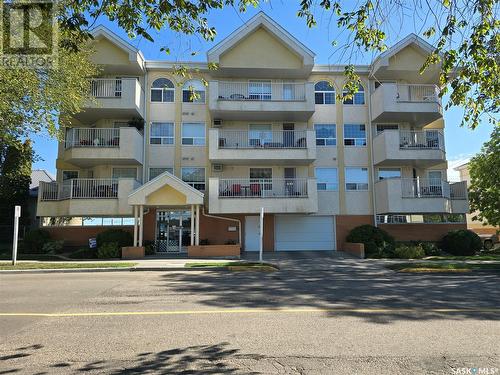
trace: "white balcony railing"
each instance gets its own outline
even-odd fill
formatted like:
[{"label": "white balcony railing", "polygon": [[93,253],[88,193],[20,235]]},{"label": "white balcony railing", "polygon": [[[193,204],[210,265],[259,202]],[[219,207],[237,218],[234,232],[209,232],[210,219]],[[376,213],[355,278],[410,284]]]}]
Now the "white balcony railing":
[{"label": "white balcony railing", "polygon": [[414,131],[407,131],[403,130],[399,131],[400,141],[400,149],[435,149],[444,150],[444,136],[442,132],[438,130]]},{"label": "white balcony railing", "polygon": [[430,84],[397,84],[397,102],[439,102],[439,90],[437,86]]},{"label": "white balcony railing", "polygon": [[221,100],[244,101],[306,101],[306,84],[293,82],[291,83],[252,82],[218,81],[218,99]]},{"label": "white balcony railing", "polygon": [[288,179],[284,178],[278,179],[260,179],[239,178],[235,179],[220,179],[219,184],[219,197],[258,198],[303,198],[308,196],[307,185],[307,178],[300,178]]},{"label": "white balcony railing", "polygon": [[441,179],[425,178],[420,178],[414,179],[405,178],[401,179],[402,189],[402,198],[435,198],[462,199],[466,199],[466,185],[461,183],[451,184]]},{"label": "white balcony railing", "polygon": [[67,199],[105,199],[118,198],[118,189],[119,179],[108,178],[106,179],[88,179],[83,178],[79,179],[72,179],[61,182],[63,183],[49,182],[40,182],[40,201],[51,201]]},{"label": "white balcony railing", "polygon": [[95,78],[90,80],[91,95],[97,98],[121,98],[122,96],[123,80],[135,80],[135,78]]},{"label": "white balcony railing", "polygon": [[101,148],[106,147],[120,147],[120,128],[73,128],[67,130],[66,134],[65,147],[66,149],[74,147],[97,147]]},{"label": "white balcony railing", "polygon": [[218,142],[219,148],[226,149],[264,148],[276,149],[291,148],[307,148],[306,131],[285,130],[279,131],[252,131],[230,130],[220,130]]}]

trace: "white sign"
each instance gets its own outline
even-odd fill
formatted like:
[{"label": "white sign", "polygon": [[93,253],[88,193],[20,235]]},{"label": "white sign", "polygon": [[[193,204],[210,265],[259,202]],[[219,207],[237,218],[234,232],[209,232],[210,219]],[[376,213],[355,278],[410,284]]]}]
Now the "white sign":
[{"label": "white sign", "polygon": [[15,211],[14,216],[16,217],[20,217],[21,215],[21,206],[16,205],[15,207]]},{"label": "white sign", "polygon": [[15,206],[14,219],[14,228],[13,239],[12,260],[12,264],[16,266],[17,259],[18,239],[19,219],[21,215],[21,207],[17,205]]},{"label": "white sign", "polygon": [[96,238],[89,238],[89,248],[93,249],[97,247],[97,243]]},{"label": "white sign", "polygon": [[260,240],[259,257],[259,261],[262,262],[263,260],[263,240],[264,214],[264,209],[262,206],[260,216]]}]

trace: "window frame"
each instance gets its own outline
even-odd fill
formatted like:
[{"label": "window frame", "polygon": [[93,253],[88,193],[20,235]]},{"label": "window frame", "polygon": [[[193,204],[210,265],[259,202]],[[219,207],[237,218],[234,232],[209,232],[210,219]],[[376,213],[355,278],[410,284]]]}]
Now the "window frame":
[{"label": "window frame", "polygon": [[[186,81],[185,81],[182,87],[182,103],[199,104],[206,104],[206,88],[202,81],[197,79],[191,79]],[[199,99],[195,99],[191,97],[191,92],[193,92],[197,95],[199,95]],[[197,90],[195,85],[185,86],[189,83],[195,83],[200,83]],[[184,95],[187,92],[189,96]],[[192,87],[192,90],[189,88]]]},{"label": "window frame", "polygon": [[[188,166],[184,167],[181,167],[181,180],[189,185],[194,188],[200,191],[206,191],[206,168],[204,167],[195,167]],[[198,169],[203,170],[204,179],[203,182],[197,181],[188,181],[184,179],[184,171],[187,169]],[[201,189],[195,186],[196,185],[203,185],[203,189]]]},{"label": "window frame", "polygon": [[[79,177],[79,170],[62,170],[61,173],[62,181],[66,181],[74,179],[78,179]],[[66,172],[74,172],[76,173],[76,177],[66,178],[64,178],[65,171]]]},{"label": "window frame", "polygon": [[[343,142],[344,146],[349,147],[367,147],[367,143],[366,124],[344,124],[343,127],[344,132],[343,137]],[[349,126],[363,126],[364,128],[364,136],[363,138],[357,137],[346,137],[346,127],[348,127]],[[364,143],[360,145],[356,144],[358,139],[359,140],[364,140]],[[347,139],[348,140],[352,140],[354,144],[346,144]]]},{"label": "window frame", "polygon": [[[377,169],[377,181],[379,181],[391,179],[402,179],[401,168],[397,167],[381,167]],[[399,176],[397,177],[391,177],[381,178],[380,173],[381,169],[382,170],[389,171],[387,170],[399,171]]]},{"label": "window frame", "polygon": [[[165,172],[169,172],[172,174],[174,174],[174,167],[149,167],[148,170],[148,181],[150,181],[155,178],[164,173]],[[164,171],[158,174],[154,177],[152,179],[151,174],[151,170],[153,169],[164,169]],[[170,170],[172,171],[169,171]]]},{"label": "window frame", "polygon": [[[272,80],[260,79],[252,79],[248,81],[248,96],[250,100],[261,101],[268,101],[272,100],[272,84],[273,84]],[[252,92],[250,88],[260,88],[260,92]],[[269,85],[269,91],[264,90]]]},{"label": "window frame", "polygon": [[[181,125],[181,145],[184,146],[193,146],[202,147],[206,146],[206,123],[204,122],[183,122]],[[183,135],[184,131],[184,126],[189,124],[194,124],[203,125],[203,137],[186,137]],[[195,139],[203,139],[203,143],[199,144],[195,143]],[[184,143],[186,139],[192,139],[192,143]]]},{"label": "window frame", "polygon": [[[315,172],[317,183],[317,190],[320,191],[337,191],[340,189],[339,188],[338,167],[317,167],[315,168]],[[335,172],[335,180],[337,181],[332,182],[320,180],[318,176],[318,170],[334,170]],[[320,185],[324,185],[324,188],[320,187]],[[328,184],[332,186],[329,188]]]},{"label": "window frame", "polygon": [[[169,122],[151,121],[150,123],[149,136],[149,145],[154,146],[174,146],[175,144],[175,123],[173,122]],[[152,130],[153,124],[167,124],[172,126],[172,131],[173,135],[171,136],[153,136],[152,134]],[[155,139],[159,139],[161,143],[153,143],[150,141],[154,138]],[[162,141],[172,139],[172,143],[165,143]]]},{"label": "window frame", "polygon": [[[399,127],[399,123],[378,123],[376,124],[375,125],[375,131],[376,135],[382,134],[383,132],[387,130],[388,131],[400,130]],[[384,126],[393,127],[397,127],[394,129],[395,128],[389,129],[384,129],[379,131],[379,126],[384,127]]]},{"label": "window frame", "polygon": [[[336,124],[332,123],[315,123],[314,126],[315,134],[316,146],[321,147],[337,147],[337,129]],[[316,126],[329,126],[334,127],[334,131],[335,137],[333,138],[328,138],[318,137]],[[323,140],[324,142],[323,144],[319,144],[317,140]],[[328,140],[333,140],[333,144],[328,144]]]},{"label": "window frame", "polygon": [[[136,167],[123,167],[113,166],[111,169],[111,178],[114,179],[131,179],[138,180],[138,168]],[[134,169],[135,171],[135,177],[114,177],[114,171],[118,169],[124,170],[126,169],[130,169],[130,170]]]},{"label": "window frame", "polygon": [[[369,191],[369,174],[368,167],[345,167],[345,188],[346,192],[357,191]],[[366,172],[366,183],[364,182],[349,182],[348,179],[348,175],[347,171],[349,170],[360,170],[364,172]],[[352,185],[354,184],[356,185],[354,189],[348,187],[348,185]],[[362,188],[360,188],[360,185],[362,185]],[[366,188],[363,187],[366,185]]]},{"label": "window frame", "polygon": [[[175,84],[169,78],[163,77],[162,77],[155,79],[152,83],[150,89],[150,102],[153,103],[174,103],[175,101]],[[164,88],[157,87],[153,87],[153,85],[158,81],[163,79],[166,80],[171,83],[173,87],[162,87]],[[161,94],[161,100],[153,100],[153,94],[152,96],[153,91],[159,91]],[[166,92],[172,92],[172,100],[165,100],[166,98]]]},{"label": "window frame", "polygon": [[[366,105],[366,94],[365,96],[366,91],[363,85],[359,84],[358,90],[359,91],[354,94],[352,98],[348,99],[345,99],[345,98],[347,94],[347,90],[343,89],[342,93],[343,103],[345,105],[349,105],[362,106]],[[362,103],[358,103],[356,102],[359,97],[360,94],[362,94],[363,101]]]},{"label": "window frame", "polygon": [[[323,80],[322,80],[315,83],[314,87],[315,105],[335,105],[336,103],[336,98],[335,96],[336,90],[334,86],[330,84],[330,82]],[[326,82],[329,87],[333,87],[331,91],[325,90],[316,90],[316,86],[321,83],[322,83]],[[331,93],[332,97],[332,102],[330,103],[326,103],[326,95]],[[321,95],[320,97],[322,98],[322,102],[320,103],[317,102],[317,94]]]}]

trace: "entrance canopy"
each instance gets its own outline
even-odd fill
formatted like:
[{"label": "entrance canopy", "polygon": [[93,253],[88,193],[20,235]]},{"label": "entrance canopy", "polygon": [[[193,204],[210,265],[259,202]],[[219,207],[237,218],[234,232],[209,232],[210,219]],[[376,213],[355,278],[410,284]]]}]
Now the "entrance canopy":
[{"label": "entrance canopy", "polygon": [[128,205],[161,206],[174,206],[203,205],[204,194],[199,191],[169,172],[165,172],[143,185],[131,193],[128,198]]}]

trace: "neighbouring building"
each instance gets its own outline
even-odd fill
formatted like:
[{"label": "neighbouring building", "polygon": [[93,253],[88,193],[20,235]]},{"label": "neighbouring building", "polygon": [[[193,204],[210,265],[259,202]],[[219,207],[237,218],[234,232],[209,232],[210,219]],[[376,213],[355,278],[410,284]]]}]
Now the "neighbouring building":
[{"label": "neighbouring building", "polygon": [[[484,225],[483,221],[477,220],[472,220],[472,217],[476,216],[478,212],[474,211],[474,212],[466,214],[467,228],[479,234],[495,234],[500,232],[500,228],[490,225]],[[456,167],[455,170],[459,172],[459,176],[460,181],[464,181],[469,187],[470,183],[469,164],[470,163],[466,162]]]},{"label": "neighbouring building", "polygon": [[[259,249],[259,211],[264,206],[264,251],[305,250],[341,250],[348,231],[361,224],[377,224],[400,240],[439,240],[449,229],[464,228],[468,204],[465,183],[447,183],[443,112],[438,92],[438,68],[429,68],[421,75],[418,70],[434,48],[414,34],[410,35],[380,55],[369,65],[357,65],[356,70],[362,81],[357,94],[349,100],[337,100],[345,79],[342,65],[317,65],[313,52],[265,14],[260,13],[207,52],[207,63],[185,63],[193,75],[187,79],[173,73],[179,63],[145,60],[141,52],[102,26],[95,29],[95,61],[103,66],[103,76],[90,81],[95,100],[73,118],[73,123],[59,147],[56,182],[40,184],[38,214],[52,234],[75,245],[84,244],[104,227],[112,225],[134,231],[136,244],[155,240],[157,252],[183,252],[189,244],[219,244],[240,242],[245,251]],[[218,64],[218,70],[209,69],[209,63]]]},{"label": "neighbouring building", "polygon": [[[41,182],[50,183],[55,181],[54,177],[46,170],[40,170],[36,169],[31,171],[31,181],[29,187],[29,199],[27,207],[28,211],[27,214],[29,215],[29,228],[38,228],[39,224],[40,224],[39,219],[36,215],[37,210],[38,198],[39,186]],[[23,213],[23,217],[26,214],[26,213]]]}]

